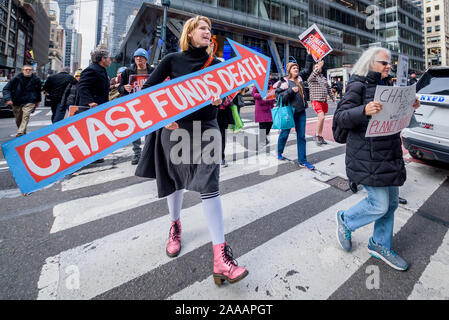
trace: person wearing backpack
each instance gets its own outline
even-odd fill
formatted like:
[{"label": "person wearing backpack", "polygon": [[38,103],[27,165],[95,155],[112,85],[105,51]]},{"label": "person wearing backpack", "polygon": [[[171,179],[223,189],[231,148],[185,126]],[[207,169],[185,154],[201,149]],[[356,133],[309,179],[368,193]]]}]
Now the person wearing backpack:
[{"label": "person wearing backpack", "polygon": [[[340,245],[347,253],[352,249],[351,233],[363,226],[374,222],[374,231],[372,236],[369,240],[368,251],[372,256],[383,261],[395,269],[404,271],[408,269],[408,263],[392,250],[394,214],[398,206],[399,186],[403,185],[406,179],[406,171],[403,159],[401,138],[399,133],[387,136],[377,137],[365,137],[366,130],[371,116],[379,113],[383,107],[381,103],[374,100],[377,85],[393,86],[389,73],[391,66],[391,52],[385,48],[373,47],[364,52],[352,69],[352,75],[344,96],[338,105],[334,115],[333,132],[337,142],[346,142],[346,173],[349,180],[364,187],[368,193],[367,197],[349,209],[338,211],[336,216],[337,224],[337,239]],[[420,106],[417,99],[413,105],[415,109]]]}]

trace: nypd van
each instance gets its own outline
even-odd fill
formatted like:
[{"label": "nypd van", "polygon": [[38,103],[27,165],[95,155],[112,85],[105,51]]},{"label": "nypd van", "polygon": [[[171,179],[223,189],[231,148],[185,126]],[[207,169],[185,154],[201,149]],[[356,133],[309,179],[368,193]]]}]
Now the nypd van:
[{"label": "nypd van", "polygon": [[427,70],[420,79],[417,84],[417,94],[418,98],[421,103],[421,107],[416,110],[409,126],[402,131],[403,144],[413,158],[425,160],[435,160],[449,163],[449,67],[435,67]]}]

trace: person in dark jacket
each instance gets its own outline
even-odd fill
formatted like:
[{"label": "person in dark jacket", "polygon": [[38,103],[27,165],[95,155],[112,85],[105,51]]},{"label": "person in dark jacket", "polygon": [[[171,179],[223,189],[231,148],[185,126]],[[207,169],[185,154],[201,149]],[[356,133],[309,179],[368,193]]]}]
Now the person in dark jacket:
[{"label": "person in dark jacket", "polygon": [[[398,270],[407,270],[408,266],[407,262],[395,253],[392,249],[394,213],[398,206],[399,186],[403,185],[406,179],[406,171],[403,159],[401,138],[399,133],[387,136],[366,138],[365,136],[370,117],[382,111],[382,103],[373,101],[377,85],[392,85],[391,79],[388,75],[391,67],[391,54],[388,49],[374,47],[364,52],[352,70],[353,74],[348,84],[347,90],[334,115],[337,126],[349,130],[346,147],[346,172],[349,180],[364,187],[368,193],[367,197],[349,209],[337,212],[337,239],[340,245],[344,250],[349,252],[352,246],[351,239],[351,233],[361,227],[375,221],[373,236],[369,239],[368,250],[371,255],[382,260],[392,267]],[[413,108],[418,108],[420,104],[416,98]]]},{"label": "person in dark jacket", "polygon": [[70,71],[70,67],[65,67],[61,72],[53,75],[48,78],[45,83],[43,89],[48,95],[50,101],[50,105],[52,113],[51,119],[54,124],[57,110],[57,106],[59,105],[61,101],[66,88],[70,84],[74,84],[75,80],[73,76],[69,73]]},{"label": "person in dark jacket", "polygon": [[22,68],[22,72],[10,80],[3,90],[3,98],[7,105],[12,107],[18,129],[16,137],[26,134],[28,123],[31,115],[41,102],[41,86],[42,86],[40,78],[35,75],[33,67],[29,65],[24,65]]},{"label": "person in dark jacket", "polygon": [[[101,49],[96,49],[91,54],[91,58],[92,64],[82,71],[78,85],[76,106],[85,106],[91,108],[98,106],[109,101],[109,97],[110,81],[106,69],[111,65],[111,59],[108,51]],[[104,162],[104,158],[100,158],[93,163],[100,163]],[[82,113],[82,110],[78,111]]]},{"label": "person in dark jacket", "polygon": [[235,99],[231,100],[227,96],[223,102],[220,106],[218,110],[217,117],[217,122],[220,130],[221,136],[221,149],[222,157],[221,164],[222,168],[229,167],[225,159],[226,137],[226,132],[230,124],[235,124],[232,113],[231,107],[233,104]]},{"label": "person in dark jacket", "polygon": [[82,106],[88,106],[92,108],[109,101],[109,94],[110,82],[106,70],[111,64],[111,59],[108,52],[102,49],[97,49],[92,52],[91,55],[92,64],[82,71],[78,86],[78,90],[77,105]]},{"label": "person in dark jacket", "polygon": [[[304,97],[304,92],[303,79],[307,79],[311,75],[313,62],[312,57],[308,54],[305,69],[300,72],[298,64],[292,62],[288,63],[286,67],[288,75],[286,78],[282,78],[279,82],[274,85],[276,91],[276,96],[282,98],[283,104],[289,104],[294,110],[294,119],[297,138],[297,150],[298,158],[297,162],[300,167],[304,167],[310,170],[314,170],[316,168],[307,161],[306,152],[306,140],[305,136],[306,116],[305,110],[308,106],[307,102]],[[286,160],[286,158],[282,155],[291,129],[283,129],[279,135],[278,144],[278,160]]]},{"label": "person in dark jacket", "polygon": [[[171,221],[169,235],[166,248],[166,254],[170,257],[175,257],[179,255],[181,248],[181,224],[180,217],[183,199],[183,194],[186,189],[200,193],[204,216],[212,239],[213,263],[213,276],[215,284],[220,285],[225,281],[232,283],[238,282],[248,275],[246,268],[239,266],[232,255],[232,251],[225,240],[223,221],[223,212],[219,190],[219,177],[220,171],[219,158],[221,138],[216,118],[219,105],[223,103],[217,92],[211,92],[211,105],[206,106],[147,136],[145,140],[145,146],[136,171],[137,176],[152,178],[156,178],[158,193],[158,197],[167,197],[168,207]],[[196,16],[185,22],[180,40],[181,52],[171,53],[163,58],[144,85],[143,89],[162,83],[168,77],[173,79],[187,75],[220,62],[207,51],[211,42],[211,22],[207,17]],[[205,159],[200,151],[210,147],[214,154],[212,159]],[[201,137],[206,130],[213,137],[212,141],[205,139],[197,139],[194,130],[199,132]],[[191,147],[179,149],[179,137],[185,139],[182,144]],[[184,277],[179,274],[173,274],[172,277]]]},{"label": "person in dark jacket", "polygon": [[411,72],[410,77],[408,80],[408,86],[410,86],[418,82],[418,80],[416,78],[416,74],[415,72]]},{"label": "person in dark jacket", "polygon": [[56,114],[53,123],[60,121],[65,118],[64,117],[66,112],[71,105],[75,105],[79,80],[81,75],[81,70],[77,70],[77,71],[74,76],[74,82],[68,84],[65,90],[61,101],[58,105],[56,110]]},{"label": "person in dark jacket", "polygon": [[[271,110],[275,105],[275,99],[263,99],[256,86],[254,86],[251,93],[254,99],[255,105],[255,122],[259,124],[259,142],[268,145],[269,141],[268,137],[270,133],[273,123],[272,117]],[[270,79],[268,84],[268,88],[272,89],[274,82],[271,78],[271,73],[270,75]]]},{"label": "person in dark jacket", "polygon": [[[140,48],[135,51],[133,58],[134,58],[134,64],[129,68],[123,71],[120,78],[120,84],[118,88],[119,93],[123,96],[133,92],[133,88],[130,82],[131,75],[150,75],[154,69],[154,68],[149,65],[148,60],[148,54],[146,50],[142,48]],[[141,140],[140,138],[132,142],[134,155],[131,161],[131,165],[137,165],[139,161],[141,154]]]}]

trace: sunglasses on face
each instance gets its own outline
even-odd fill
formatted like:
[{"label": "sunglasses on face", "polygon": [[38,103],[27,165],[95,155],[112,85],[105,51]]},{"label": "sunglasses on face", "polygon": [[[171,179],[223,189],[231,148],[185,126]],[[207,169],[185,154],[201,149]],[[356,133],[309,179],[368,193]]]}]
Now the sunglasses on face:
[{"label": "sunglasses on face", "polygon": [[391,65],[391,62],[387,61],[380,60],[382,61],[375,61],[379,63],[380,63],[384,66]]}]

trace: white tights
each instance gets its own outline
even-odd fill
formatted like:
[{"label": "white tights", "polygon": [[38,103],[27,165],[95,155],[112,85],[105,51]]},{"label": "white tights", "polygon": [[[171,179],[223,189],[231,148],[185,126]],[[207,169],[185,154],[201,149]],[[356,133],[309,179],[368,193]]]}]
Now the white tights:
[{"label": "white tights", "polygon": [[[221,244],[225,242],[223,220],[223,214],[220,196],[218,190],[217,192],[205,194],[201,194],[203,210],[206,220],[207,225],[211,236],[213,245]],[[180,219],[180,214],[182,206],[183,196],[184,190],[178,190],[173,193],[167,197],[169,212],[171,221],[176,221]]]}]

